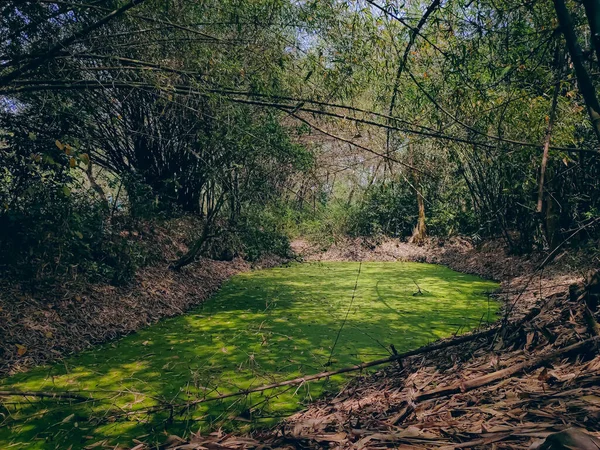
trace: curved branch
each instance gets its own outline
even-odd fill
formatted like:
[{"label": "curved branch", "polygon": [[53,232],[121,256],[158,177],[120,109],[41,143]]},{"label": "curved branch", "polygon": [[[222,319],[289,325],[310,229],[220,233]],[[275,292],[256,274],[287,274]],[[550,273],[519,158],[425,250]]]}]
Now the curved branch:
[{"label": "curved branch", "polygon": [[342,142],[348,143],[353,146],[383,158],[397,163],[405,167],[431,177],[432,175],[424,172],[420,169],[384,154],[371,149],[367,147],[363,146],[345,138],[330,133],[307,120],[292,111],[287,113],[292,116],[319,132]]},{"label": "curved branch", "polygon": [[[423,126],[421,130],[390,125],[373,120],[312,108],[308,108],[303,105],[294,105],[231,97],[228,91],[208,88],[203,91],[197,90],[190,86],[182,85],[168,85],[163,87],[148,83],[115,81],[109,81],[104,84],[99,81],[81,80],[72,81],[64,80],[43,81],[27,80],[18,84],[4,89],[0,88],[0,95],[5,95],[26,92],[61,90],[106,89],[129,89],[142,88],[187,95],[194,95],[207,97],[216,93],[231,102],[269,108],[276,108],[288,111],[302,111],[354,122],[426,137],[489,148],[496,148],[496,145],[480,141],[444,134]],[[483,137],[523,147],[541,148],[540,144],[508,139],[486,134],[473,129],[471,130]],[[600,152],[596,150],[568,147],[550,146],[550,149],[555,150],[569,152],[590,153],[599,156]],[[384,117],[389,117],[378,113],[365,111],[366,114]],[[413,126],[415,125],[397,118],[392,118],[393,120]],[[352,107],[343,107],[349,109]]]},{"label": "curved branch", "polygon": [[31,61],[20,68],[12,71],[6,75],[0,77],[0,86],[11,82],[23,74],[36,68],[66,47],[70,45],[78,39],[90,33],[123,14],[132,8],[143,2],[145,0],[131,0],[121,7],[111,12],[99,20],[75,33],[69,37],[60,41],[53,46],[46,52],[33,58]]}]

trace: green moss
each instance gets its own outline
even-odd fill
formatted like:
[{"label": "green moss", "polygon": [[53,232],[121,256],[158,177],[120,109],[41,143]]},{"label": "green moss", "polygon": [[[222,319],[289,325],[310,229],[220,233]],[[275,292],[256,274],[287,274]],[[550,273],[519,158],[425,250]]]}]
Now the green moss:
[{"label": "green moss", "polygon": [[[499,304],[489,301],[486,293],[497,288],[497,284],[434,265],[410,263],[363,263],[354,300],[349,310],[359,263],[311,263],[241,274],[229,280],[217,294],[202,306],[183,316],[165,320],[135,334],[68,359],[62,363],[36,369],[0,381],[0,389],[39,390],[90,390],[96,401],[83,404],[67,404],[49,400],[1,406],[0,448],[78,448],[106,440],[107,444],[129,445],[134,437],[153,442],[164,440],[165,433],[183,435],[191,431],[271,425],[281,416],[297,410],[306,402],[337,386],[348,378],[340,377],[288,389],[204,404],[191,410],[176,410],[172,419],[167,412],[132,415],[113,420],[109,412],[129,412],[155,406],[159,399],[181,402],[228,392],[367,361],[388,355],[390,343],[400,352],[418,347],[439,338],[470,330],[483,321],[495,320]],[[349,309],[348,318],[328,366],[331,347]]]}]

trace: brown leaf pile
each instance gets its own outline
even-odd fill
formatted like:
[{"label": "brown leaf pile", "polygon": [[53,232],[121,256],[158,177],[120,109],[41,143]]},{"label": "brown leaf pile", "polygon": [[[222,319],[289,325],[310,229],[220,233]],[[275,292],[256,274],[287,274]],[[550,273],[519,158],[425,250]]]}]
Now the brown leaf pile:
[{"label": "brown leaf pile", "polygon": [[141,269],[132,284],[117,287],[105,284],[87,285],[74,290],[70,288],[56,288],[48,299],[49,293],[25,294],[16,289],[4,289],[0,297],[0,375],[12,373],[37,365],[51,361],[133,332],[166,317],[178,315],[203,301],[216,291],[223,281],[235,274],[249,269],[249,265],[241,260],[226,262],[202,260],[190,268],[178,273],[168,269],[167,264]]}]

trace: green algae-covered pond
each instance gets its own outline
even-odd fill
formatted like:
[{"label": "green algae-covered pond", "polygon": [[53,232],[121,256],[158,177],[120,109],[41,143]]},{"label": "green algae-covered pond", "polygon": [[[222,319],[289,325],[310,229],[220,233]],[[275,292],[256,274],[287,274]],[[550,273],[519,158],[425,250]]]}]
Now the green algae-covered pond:
[{"label": "green algae-covered pond", "polygon": [[[489,299],[489,293],[497,288],[496,283],[456,272],[441,266],[416,263],[369,263],[361,264],[357,283],[359,263],[308,263],[241,274],[230,279],[217,294],[200,307],[182,316],[164,320],[133,335],[83,353],[51,366],[41,367],[0,381],[0,390],[45,391],[83,391],[94,400],[77,403],[54,399],[6,398],[0,408],[0,448],[30,449],[131,447],[135,438],[150,443],[161,442],[170,434],[184,436],[192,432],[271,425],[327,391],[334,390],[350,378],[339,376],[328,380],[183,408],[155,411],[149,409],[166,401],[178,404],[305,375],[343,367],[390,355],[390,343],[400,352],[421,346],[440,338],[468,331],[483,322],[495,320],[499,305]],[[332,347],[339,332],[339,337],[332,354]]]}]

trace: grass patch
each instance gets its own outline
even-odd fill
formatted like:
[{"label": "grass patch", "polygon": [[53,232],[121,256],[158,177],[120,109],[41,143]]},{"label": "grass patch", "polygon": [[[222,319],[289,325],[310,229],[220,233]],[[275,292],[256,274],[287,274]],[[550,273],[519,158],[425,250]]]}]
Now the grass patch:
[{"label": "grass patch", "polygon": [[277,392],[269,392],[200,405],[190,410],[112,417],[116,413],[128,413],[157,405],[162,400],[181,402],[342,367],[389,355],[389,345],[393,344],[400,353],[450,335],[468,331],[482,322],[495,320],[499,305],[485,294],[497,288],[497,284],[439,266],[414,263],[363,263],[354,300],[332,357],[331,364],[327,366],[333,343],[349,308],[359,263],[311,263],[241,274],[230,279],[217,294],[202,306],[183,316],[162,321],[135,334],[83,353],[52,366],[42,367],[0,381],[0,389],[90,391],[96,401],[79,404],[61,403],[55,400],[33,400],[11,404],[18,399],[8,399],[0,408],[0,448],[77,448],[97,444],[129,446],[135,437],[149,442],[160,442],[169,434],[185,435],[191,431],[271,425],[281,417],[298,410],[302,405],[329,390],[338,388],[348,377],[339,377]]}]

